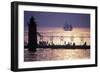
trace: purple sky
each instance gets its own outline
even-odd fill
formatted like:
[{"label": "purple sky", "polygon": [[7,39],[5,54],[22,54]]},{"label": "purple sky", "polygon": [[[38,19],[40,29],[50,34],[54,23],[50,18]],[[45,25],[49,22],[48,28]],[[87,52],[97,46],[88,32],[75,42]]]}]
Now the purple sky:
[{"label": "purple sky", "polygon": [[33,16],[34,17],[37,24],[37,26],[42,27],[40,26],[53,27],[63,27],[65,23],[71,24],[73,27],[80,27],[89,28],[90,26],[90,14],[86,14],[72,13],[63,13],[49,12],[43,12],[29,11],[24,11],[24,24],[26,28],[28,24],[26,23],[28,23],[31,16]]}]

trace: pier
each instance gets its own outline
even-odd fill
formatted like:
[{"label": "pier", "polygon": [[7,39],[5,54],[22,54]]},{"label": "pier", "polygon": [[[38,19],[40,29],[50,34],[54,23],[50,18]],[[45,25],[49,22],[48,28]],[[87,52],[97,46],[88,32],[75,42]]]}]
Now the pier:
[{"label": "pier", "polygon": [[[36,48],[43,48],[46,49],[46,48],[51,48],[51,49],[61,49],[62,48],[62,49],[90,49],[90,45],[87,45],[87,42],[84,42],[84,39],[86,39],[86,38],[89,39],[90,38],[90,36],[85,35],[84,36],[82,35],[82,36],[72,36],[72,35],[71,36],[59,36],[59,35],[56,35],[61,33],[55,33],[55,32],[52,32],[52,33],[51,32],[45,32],[45,33],[42,32],[42,33],[37,32],[37,37],[38,39],[37,39],[37,45],[35,45],[36,46]],[[62,40],[63,44],[56,44],[54,43],[54,38],[59,38],[60,41],[59,42],[61,42]],[[76,42],[73,42],[75,38],[80,38],[80,40],[81,41],[80,44],[77,45]],[[70,42],[67,41],[67,40],[64,40],[65,38],[69,38],[70,39]],[[28,48],[29,46],[28,44],[24,46],[24,48]],[[44,40],[45,38],[48,38],[48,40]],[[49,34],[49,35],[46,35],[46,34]],[[54,34],[56,34],[55,36]],[[82,45],[81,43],[83,43]],[[51,35],[51,36],[50,36]],[[67,43],[66,42],[67,42]],[[34,45],[34,44],[33,45]]]}]

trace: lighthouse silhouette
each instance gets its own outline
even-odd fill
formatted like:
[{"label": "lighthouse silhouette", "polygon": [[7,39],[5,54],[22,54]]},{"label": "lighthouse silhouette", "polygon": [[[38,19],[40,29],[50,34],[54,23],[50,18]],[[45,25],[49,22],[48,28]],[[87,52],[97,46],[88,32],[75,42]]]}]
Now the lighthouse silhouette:
[{"label": "lighthouse silhouette", "polygon": [[29,51],[31,51],[35,52],[36,51],[37,41],[37,36],[36,29],[37,31],[36,27],[36,23],[35,20],[33,16],[32,15],[29,21],[28,28],[28,41]]}]

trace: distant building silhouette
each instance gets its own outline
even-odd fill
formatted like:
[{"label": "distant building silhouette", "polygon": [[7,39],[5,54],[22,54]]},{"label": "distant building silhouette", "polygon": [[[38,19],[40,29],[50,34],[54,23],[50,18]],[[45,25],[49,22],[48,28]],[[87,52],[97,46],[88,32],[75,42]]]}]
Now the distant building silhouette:
[{"label": "distant building silhouette", "polygon": [[28,40],[29,44],[28,42],[29,50],[30,51],[34,51],[35,52],[36,51],[37,41],[37,36],[36,29],[37,31],[36,27],[36,23],[34,18],[33,15],[30,19],[28,26]]},{"label": "distant building silhouette", "polygon": [[64,25],[64,30],[67,31],[72,31],[73,28],[71,24],[68,24],[67,21]]}]

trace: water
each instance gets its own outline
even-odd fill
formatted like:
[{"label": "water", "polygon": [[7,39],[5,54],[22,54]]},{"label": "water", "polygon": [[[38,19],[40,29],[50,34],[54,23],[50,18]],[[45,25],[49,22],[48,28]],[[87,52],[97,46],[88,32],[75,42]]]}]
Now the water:
[{"label": "water", "polygon": [[[37,48],[37,51],[35,52],[29,52],[28,49],[29,48],[25,49],[24,50],[24,61],[28,62],[31,61],[46,61],[50,60],[48,61],[53,60],[63,60],[67,59],[65,60],[70,59],[72,60],[77,59],[86,59],[90,58],[90,48],[88,49],[81,49],[83,48],[77,49],[66,49],[60,48],[62,49],[58,49],[44,48],[46,49],[41,48]],[[87,44],[88,45],[90,45],[90,29],[88,28],[75,28],[71,31],[64,31],[63,28],[54,27],[54,28],[52,27],[51,29],[50,27],[48,28],[44,27],[46,28],[41,28],[43,27],[39,28],[38,26],[37,31],[37,32],[41,33],[44,37],[43,36],[42,40],[47,41],[48,41],[49,44],[52,40],[53,42],[55,44],[62,45],[66,40],[66,43],[71,42],[73,43],[74,41],[76,45],[83,45],[85,41]],[[26,32],[24,32],[24,41],[27,42],[28,42],[28,31]],[[38,41],[36,42],[39,42],[41,40],[37,35]],[[61,36],[69,36],[67,37],[63,37],[63,39],[61,39]],[[53,39],[51,40],[50,36],[54,36]],[[75,36],[74,37],[72,40],[71,36]],[[85,38],[81,38],[85,36],[86,36]],[[47,37],[48,36],[50,37]]]},{"label": "water", "polygon": [[48,49],[38,48],[36,52],[34,53],[35,52],[30,52],[26,49],[23,51],[25,52],[24,55],[24,61],[28,62],[29,61],[44,61],[57,60],[67,60],[72,59],[70,60],[79,59],[89,59],[90,57],[90,49],[54,49],[46,48]]}]

